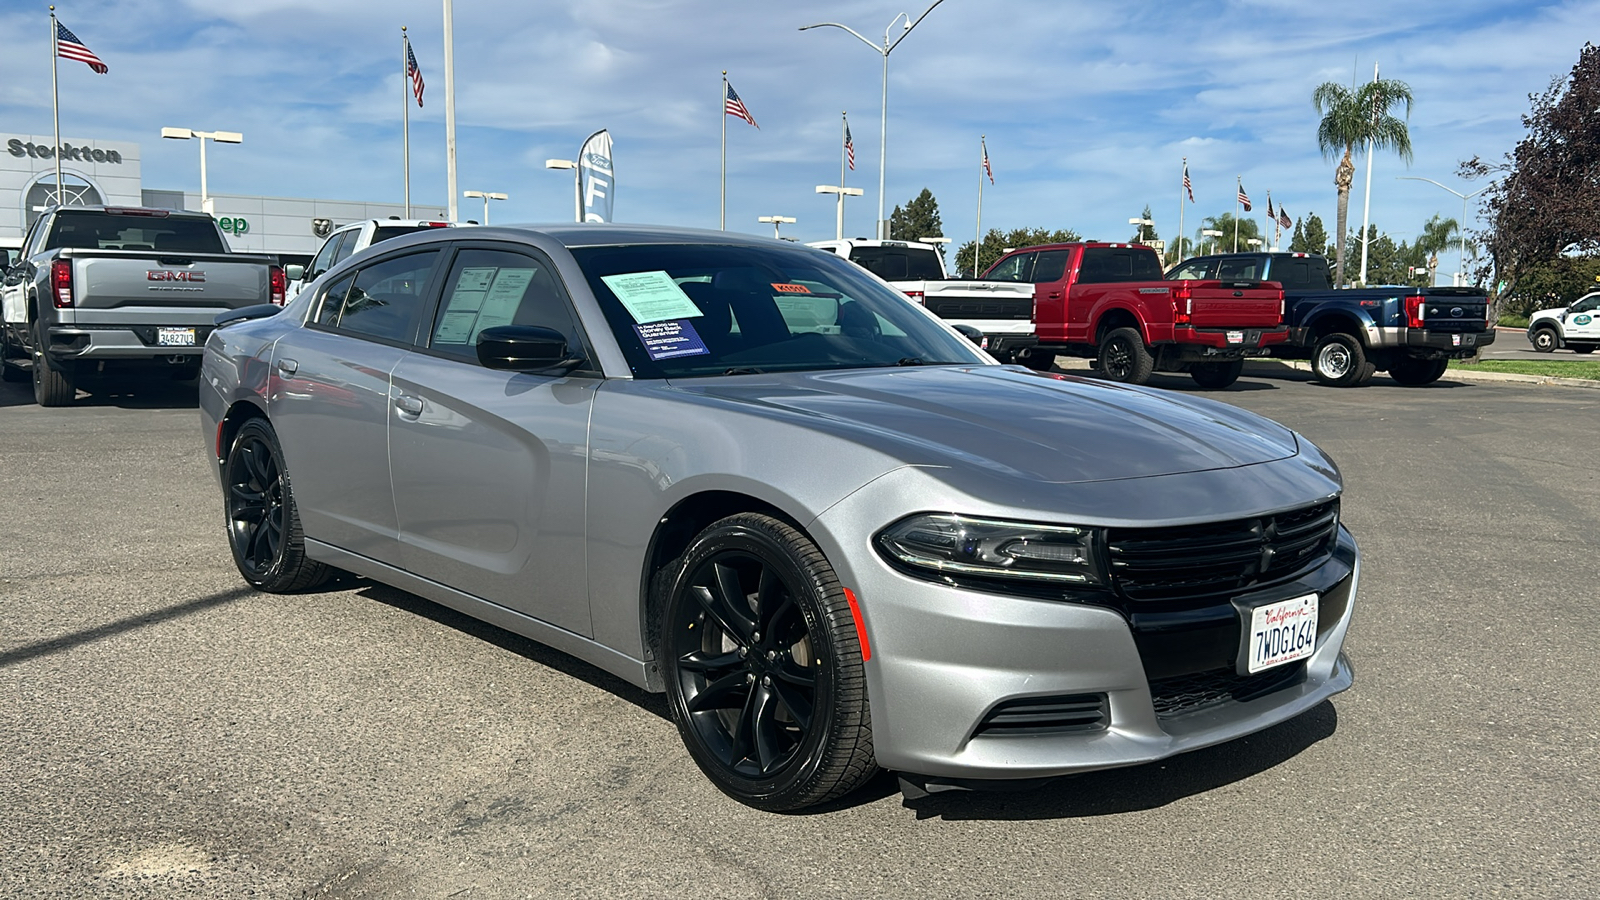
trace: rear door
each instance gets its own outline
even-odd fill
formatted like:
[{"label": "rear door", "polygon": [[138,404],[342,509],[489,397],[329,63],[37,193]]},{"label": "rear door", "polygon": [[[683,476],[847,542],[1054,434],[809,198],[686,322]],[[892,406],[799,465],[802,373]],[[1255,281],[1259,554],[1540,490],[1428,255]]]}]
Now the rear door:
[{"label": "rear door", "polygon": [[567,336],[568,346],[593,359],[563,284],[545,254],[521,245],[474,242],[460,244],[443,280],[443,293],[416,349],[405,354],[394,372],[390,451],[403,564],[410,572],[583,635],[591,635],[585,548],[589,411],[600,380],[596,366],[587,365],[565,375],[545,375],[486,369],[476,359],[475,338],[484,327],[510,324],[550,327]]}]

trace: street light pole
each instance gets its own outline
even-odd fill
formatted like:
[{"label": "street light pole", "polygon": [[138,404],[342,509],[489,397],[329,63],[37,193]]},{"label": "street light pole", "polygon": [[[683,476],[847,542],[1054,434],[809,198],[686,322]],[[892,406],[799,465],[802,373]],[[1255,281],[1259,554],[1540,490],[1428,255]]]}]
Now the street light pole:
[{"label": "street light pole", "polygon": [[212,212],[209,201],[207,177],[206,140],[224,143],[242,143],[242,134],[237,132],[218,131],[212,132],[205,132],[184,128],[162,127],[161,136],[168,139],[198,139],[200,143],[200,194],[202,210],[209,214]]},{"label": "street light pole", "polygon": [[865,193],[862,189],[830,185],[818,185],[815,189],[817,193],[830,193],[838,195],[837,207],[836,239],[843,239],[843,202],[845,196],[861,196]]},{"label": "street light pole", "polygon": [[1458,272],[1453,279],[1453,286],[1460,286],[1465,281],[1466,247],[1465,230],[1468,200],[1475,197],[1491,188],[1493,184],[1487,185],[1469,194],[1464,194],[1438,182],[1432,179],[1414,176],[1398,176],[1396,180],[1415,180],[1424,181],[1435,185],[1461,198],[1463,208],[1462,217],[1458,224],[1458,231],[1460,235],[1460,252],[1461,258]]},{"label": "street light pole", "polygon": [[1202,236],[1207,237],[1212,239],[1212,244],[1211,249],[1215,250],[1215,240],[1223,236],[1225,234],[1221,230],[1213,229],[1203,229],[1201,232]]},{"label": "street light pole", "polygon": [[464,190],[462,196],[470,198],[482,198],[484,207],[484,213],[483,224],[487,226],[490,222],[490,200],[508,200],[508,194],[497,192],[488,192],[473,190]]},{"label": "street light pole", "polygon": [[577,161],[561,159],[547,159],[544,166],[548,169],[571,169],[574,173],[575,221],[581,223],[583,219],[581,188],[581,172]]},{"label": "street light pole", "polygon": [[1153,227],[1154,223],[1153,220],[1139,217],[1128,218],[1128,224],[1137,224],[1138,228],[1136,240],[1137,243],[1143,243],[1143,228],[1147,226]]},{"label": "street light pole", "polygon": [[791,224],[797,222],[796,218],[777,215],[771,216],[762,216],[758,217],[758,222],[773,224],[774,230],[774,239],[780,239],[780,228],[781,224]]},{"label": "street light pole", "polygon": [[[801,31],[823,27],[835,27],[846,31],[882,55],[882,103],[880,123],[880,164],[876,237],[881,240],[888,238],[887,222],[885,218],[885,182],[887,115],[887,79],[889,54],[930,12],[945,0],[936,0],[915,20],[911,20],[908,14],[902,12],[892,19],[885,29],[883,42],[880,46],[849,27],[838,23],[826,22],[800,27]],[[903,18],[907,21],[903,33],[892,42],[889,39],[889,30]]]}]

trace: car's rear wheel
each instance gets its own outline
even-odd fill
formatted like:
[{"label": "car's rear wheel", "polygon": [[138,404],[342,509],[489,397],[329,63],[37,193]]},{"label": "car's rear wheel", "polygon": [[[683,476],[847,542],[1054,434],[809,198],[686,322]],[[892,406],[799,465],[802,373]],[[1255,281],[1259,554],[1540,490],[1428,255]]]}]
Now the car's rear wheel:
[{"label": "car's rear wheel", "polygon": [[846,795],[876,773],[863,665],[863,651],[851,605],[831,566],[812,542],[791,526],[766,515],[740,514],[717,521],[698,535],[680,560],[669,567],[657,584],[665,596],[660,608],[660,633],[669,706],[685,744],[699,767],[718,788],[746,805],[770,811],[797,810]]},{"label": "car's rear wheel", "polygon": [[1231,361],[1198,363],[1193,364],[1190,370],[1191,377],[1200,387],[1208,389],[1221,389],[1229,387],[1236,382],[1242,372],[1244,361],[1240,359]]},{"label": "car's rear wheel", "polygon": [[231,550],[238,570],[247,581],[259,590],[276,593],[309,589],[327,581],[334,570],[306,556],[303,536],[280,446],[272,427],[263,419],[252,419],[241,426],[233,441],[223,467],[226,521]]},{"label": "car's rear wheel", "polygon": [[76,397],[75,371],[74,362],[53,360],[44,350],[45,344],[43,326],[35,322],[32,371],[35,401],[40,407],[60,407],[70,405]]},{"label": "car's rear wheel", "polygon": [[1124,327],[1112,330],[1103,339],[1098,349],[1097,369],[1101,377],[1118,382],[1134,384],[1145,384],[1153,371],[1154,361],[1137,329]]},{"label": "car's rear wheel", "polygon": [[1530,335],[1529,339],[1535,352],[1547,353],[1553,352],[1559,344],[1559,338],[1554,328],[1542,327],[1534,330]]},{"label": "car's rear wheel", "polygon": [[1345,333],[1333,333],[1321,337],[1315,346],[1312,356],[1312,369],[1314,377],[1322,384],[1338,387],[1356,386],[1371,376],[1371,370],[1359,340],[1353,336]]},{"label": "car's rear wheel", "polygon": [[1581,354],[1587,354],[1592,353],[1596,349],[1595,345],[1571,345],[1570,348],[1574,353]]},{"label": "car's rear wheel", "polygon": [[1389,368],[1389,375],[1398,383],[1404,386],[1423,386],[1437,381],[1447,369],[1448,361],[1443,359],[1434,360],[1418,359],[1410,357],[1400,357],[1392,362]]}]

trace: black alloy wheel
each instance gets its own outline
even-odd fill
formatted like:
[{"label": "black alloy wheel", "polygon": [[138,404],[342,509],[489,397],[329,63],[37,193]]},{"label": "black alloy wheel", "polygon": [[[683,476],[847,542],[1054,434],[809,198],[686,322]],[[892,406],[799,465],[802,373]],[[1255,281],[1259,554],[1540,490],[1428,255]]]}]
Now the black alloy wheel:
[{"label": "black alloy wheel", "polygon": [[1546,353],[1553,352],[1559,344],[1559,339],[1555,329],[1547,327],[1542,327],[1534,330],[1530,336],[1530,342],[1536,352]]},{"label": "black alloy wheel", "polygon": [[713,524],[698,536],[682,558],[664,572],[661,637],[669,704],[681,736],[699,767],[719,789],[749,806],[772,811],[790,811],[818,804],[853,791],[875,773],[861,649],[849,605],[831,567],[813,543],[791,526],[768,516],[741,513]]},{"label": "black alloy wheel", "polygon": [[275,593],[307,589],[326,581],[331,573],[328,567],[307,557],[280,445],[272,428],[262,419],[252,419],[241,426],[230,448],[223,470],[226,522],[230,546],[237,567],[244,579],[258,589]]},{"label": "black alloy wheel", "polygon": [[1154,361],[1137,330],[1133,328],[1118,328],[1109,332],[1102,341],[1098,351],[1097,368],[1102,377],[1115,382],[1143,385],[1147,382],[1154,368]]},{"label": "black alloy wheel", "polygon": [[1224,389],[1235,383],[1242,372],[1244,361],[1241,359],[1229,361],[1194,363],[1190,370],[1191,377],[1199,387],[1209,389]]}]

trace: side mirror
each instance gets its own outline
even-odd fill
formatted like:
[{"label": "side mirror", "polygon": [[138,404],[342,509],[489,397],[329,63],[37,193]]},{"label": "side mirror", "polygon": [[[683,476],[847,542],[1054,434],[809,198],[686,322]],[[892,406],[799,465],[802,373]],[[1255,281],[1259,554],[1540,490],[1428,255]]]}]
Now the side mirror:
[{"label": "side mirror", "polygon": [[289,264],[284,267],[286,278],[291,281],[299,281],[304,279],[305,271],[305,266],[298,264]]},{"label": "side mirror", "polygon": [[972,343],[977,346],[982,347],[984,335],[980,329],[974,326],[963,323],[959,323],[951,326],[965,337]]},{"label": "side mirror", "polygon": [[489,369],[519,371],[536,371],[575,366],[583,360],[570,353],[565,337],[559,332],[546,327],[507,325],[484,329],[477,337],[476,348],[479,362]]}]

